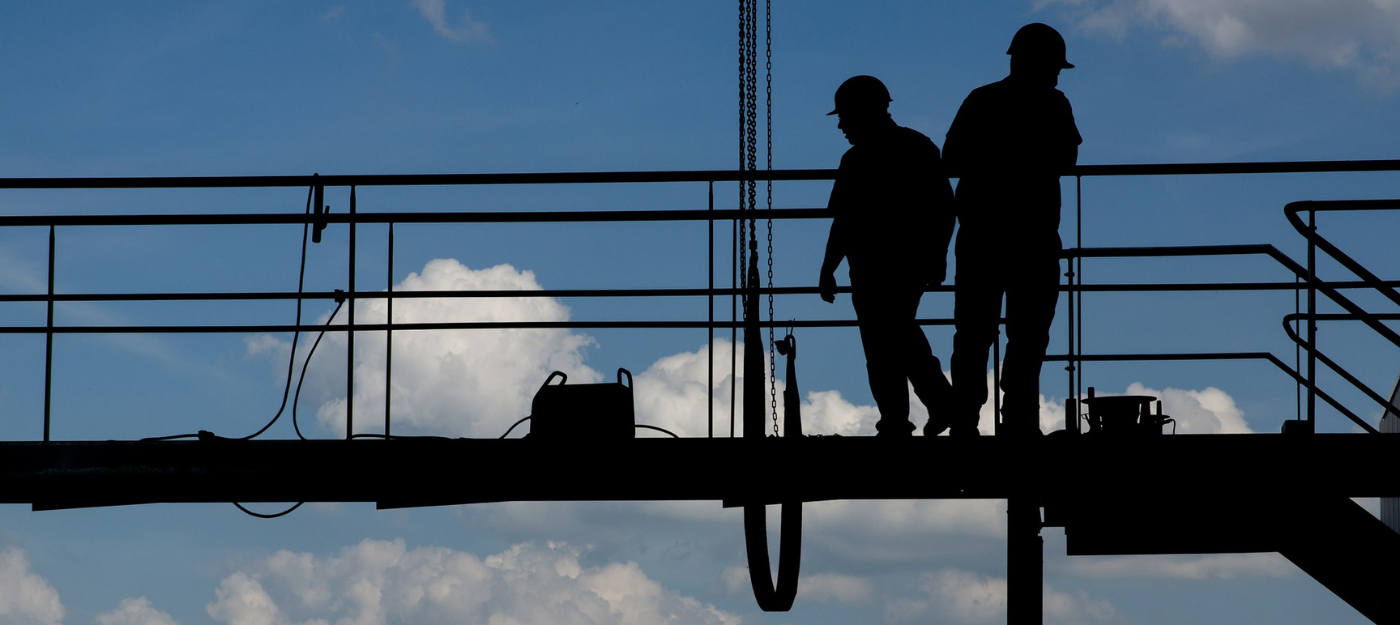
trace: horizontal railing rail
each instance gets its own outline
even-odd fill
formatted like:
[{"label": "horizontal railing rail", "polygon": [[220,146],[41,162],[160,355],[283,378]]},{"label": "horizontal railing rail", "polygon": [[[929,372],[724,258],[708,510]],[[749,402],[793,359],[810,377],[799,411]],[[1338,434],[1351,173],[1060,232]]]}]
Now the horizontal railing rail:
[{"label": "horizontal railing rail", "polygon": [[[791,169],[754,171],[714,170],[603,172],[423,174],[358,174],[239,176],[18,178],[0,178],[0,189],[90,189],[231,188],[335,186],[421,186],[656,183],[762,181],[819,181],[835,179],[836,169]],[[1065,176],[1095,177],[1370,172],[1400,171],[1400,159],[1365,159],[1268,162],[1077,165],[1064,171]],[[950,168],[949,175],[956,178],[959,172]]]}]

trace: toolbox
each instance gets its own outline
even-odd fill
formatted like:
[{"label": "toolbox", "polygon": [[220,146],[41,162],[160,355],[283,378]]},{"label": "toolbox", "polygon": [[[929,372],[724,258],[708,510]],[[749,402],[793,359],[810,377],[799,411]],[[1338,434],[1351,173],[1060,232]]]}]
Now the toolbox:
[{"label": "toolbox", "polygon": [[[529,435],[531,439],[567,440],[614,440],[634,437],[635,418],[632,387],[632,375],[627,369],[618,368],[617,383],[567,384],[567,375],[558,371],[551,373],[533,399]],[[552,384],[557,377],[560,382]]]}]

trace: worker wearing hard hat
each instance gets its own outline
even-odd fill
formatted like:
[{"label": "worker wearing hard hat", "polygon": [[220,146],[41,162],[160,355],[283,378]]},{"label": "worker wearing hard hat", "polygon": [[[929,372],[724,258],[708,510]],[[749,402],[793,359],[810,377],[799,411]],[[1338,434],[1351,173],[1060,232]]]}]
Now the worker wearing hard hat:
[{"label": "worker wearing hard hat", "polygon": [[837,286],[835,272],[843,259],[847,262],[852,293],[872,393],[881,414],[876,426],[878,436],[907,437],[916,429],[909,419],[909,384],[930,412],[930,424],[925,431],[942,432],[942,412],[951,400],[951,387],[921,328],[915,320],[920,299],[927,286],[941,284],[946,274],[946,256],[954,225],[953,194],[936,145],[922,133],[895,124],[887,108],[892,100],[884,84],[872,76],[856,76],[845,81],[835,93],[835,109],[829,114],[839,116],[838,126],[852,146],[842,157],[828,205],[833,218],[819,279],[821,299],[829,303],[835,300]]},{"label": "worker wearing hard hat", "polygon": [[1002,374],[1004,432],[1014,435],[1039,435],[1039,376],[1058,299],[1061,193],[1058,179],[1075,165],[1081,140],[1068,99],[1056,88],[1061,70],[1075,67],[1067,61],[1065,41],[1053,27],[1038,23],[1026,25],[1015,34],[1009,47],[1010,73],[1005,79],[973,90],[964,101],[948,131],[944,147],[945,162],[959,180],[956,193],[959,230],[955,247],[955,331],[951,370],[956,405],[951,419],[952,435],[976,435],[980,409],[988,398],[987,370],[988,352],[996,337],[1004,295],[1007,342]]}]

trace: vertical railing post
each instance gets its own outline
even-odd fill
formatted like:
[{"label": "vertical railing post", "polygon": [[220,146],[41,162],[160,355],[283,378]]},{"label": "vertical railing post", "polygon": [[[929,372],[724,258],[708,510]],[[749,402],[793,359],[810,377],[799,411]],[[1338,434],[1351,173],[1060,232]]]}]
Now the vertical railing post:
[{"label": "vertical railing post", "polygon": [[738,232],[739,222],[736,218],[731,224],[731,229],[733,257],[731,263],[731,375],[730,409],[729,432],[732,439],[735,435],[736,425],[735,421],[737,380],[737,342],[738,320],[737,303],[739,298],[738,289],[739,255],[744,253],[741,247]]},{"label": "vertical railing post", "polygon": [[54,314],[56,239],[55,226],[51,224],[49,229],[48,252],[47,316],[46,335],[46,354],[43,422],[42,441],[50,442],[51,418],[52,381],[54,326]]},{"label": "vertical railing post", "polygon": [[1315,432],[1316,388],[1316,286],[1316,246],[1315,242],[1316,230],[1316,211],[1309,205],[1309,230],[1307,260],[1308,286],[1308,314],[1307,318],[1308,328],[1307,342],[1308,362],[1307,417],[1308,430]]},{"label": "vertical railing post", "polygon": [[714,180],[709,180],[708,185],[708,217],[707,221],[708,243],[708,283],[707,308],[708,312],[707,341],[708,364],[707,371],[708,437],[714,438],[714,349],[714,337],[715,325],[714,312],[715,298],[714,294],[715,284],[715,270],[714,247],[715,243],[714,220]]},{"label": "vertical railing post", "polygon": [[386,316],[385,393],[384,432],[385,440],[389,439],[391,435],[391,403],[392,381],[392,354],[394,274],[394,223],[389,221],[388,228]]},{"label": "vertical railing post", "polygon": [[353,421],[354,387],[353,377],[355,356],[355,309],[356,237],[356,189],[352,185],[349,206],[348,284],[347,291],[348,316],[347,329],[346,412],[346,439],[350,440],[353,436]]},{"label": "vertical railing post", "polygon": [[[1078,397],[1077,391],[1080,371],[1080,364],[1078,360],[1079,351],[1076,342],[1076,329],[1079,311],[1077,306],[1079,265],[1081,261],[1082,241],[1082,176],[1076,174],[1076,228],[1075,253],[1066,259],[1066,275],[1068,284],[1067,299],[1068,365],[1068,387],[1066,409],[1070,408]],[[1072,433],[1080,433],[1078,409],[1066,412],[1066,430]]]}]

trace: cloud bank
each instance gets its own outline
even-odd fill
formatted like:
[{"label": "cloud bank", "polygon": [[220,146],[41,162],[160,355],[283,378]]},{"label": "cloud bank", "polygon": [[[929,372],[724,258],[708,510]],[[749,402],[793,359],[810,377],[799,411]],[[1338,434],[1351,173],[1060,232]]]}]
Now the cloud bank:
[{"label": "cloud bank", "polygon": [[25,553],[16,547],[0,551],[0,623],[19,625],[57,625],[61,623],[65,612],[58,593],[43,577],[30,571],[29,561]]},{"label": "cloud bank", "polygon": [[289,625],[295,623],[342,623],[358,625],[382,625],[392,622],[435,624],[480,623],[500,624],[551,623],[563,625],[635,625],[670,624],[737,625],[740,618],[660,586],[631,561],[591,567],[580,564],[582,550],[563,543],[523,544],[484,558],[443,547],[407,548],[402,540],[384,541],[366,540],[331,557],[318,558],[308,553],[280,552],[224,578],[206,611],[213,620],[230,625]]},{"label": "cloud bank", "polygon": [[1400,70],[1396,69],[1400,56],[1400,3],[1383,0],[1160,0],[1051,0],[1038,3],[1066,5],[1079,17],[1079,28],[1085,32],[1122,38],[1139,29],[1163,33],[1163,41],[1168,45],[1199,48],[1218,59],[1233,59],[1259,55],[1300,62],[1312,67],[1356,71],[1365,81],[1376,81],[1387,87],[1400,86]]},{"label": "cloud bank", "polygon": [[[924,575],[920,587],[922,596],[894,601],[886,604],[884,614],[886,621],[896,623],[927,621],[932,617],[939,617],[935,622],[972,623],[1005,622],[1007,595],[1007,580],[954,569],[944,569]],[[1068,594],[1045,585],[1043,589],[1043,622],[1047,624],[1076,624],[1120,621],[1117,609],[1108,601],[1089,597],[1086,593]]]}]

